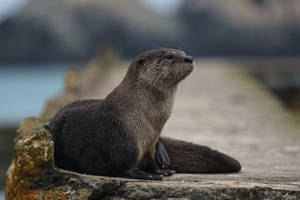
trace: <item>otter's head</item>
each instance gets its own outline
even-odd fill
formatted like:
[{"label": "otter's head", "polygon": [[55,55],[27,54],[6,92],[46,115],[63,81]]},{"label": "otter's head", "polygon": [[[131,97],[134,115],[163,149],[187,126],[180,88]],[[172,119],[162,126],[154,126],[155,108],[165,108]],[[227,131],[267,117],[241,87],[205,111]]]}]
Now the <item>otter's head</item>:
[{"label": "otter's head", "polygon": [[134,76],[136,81],[142,81],[150,85],[159,89],[168,89],[175,86],[182,80],[190,74],[193,69],[193,59],[191,56],[187,56],[183,51],[172,49],[158,49],[145,52],[137,56],[132,63],[129,68],[127,75]]}]

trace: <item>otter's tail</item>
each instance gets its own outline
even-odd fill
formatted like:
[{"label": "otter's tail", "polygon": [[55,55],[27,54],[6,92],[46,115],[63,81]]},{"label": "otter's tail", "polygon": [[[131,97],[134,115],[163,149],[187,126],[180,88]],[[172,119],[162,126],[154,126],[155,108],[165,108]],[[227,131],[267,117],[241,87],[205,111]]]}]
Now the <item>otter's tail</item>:
[{"label": "otter's tail", "polygon": [[171,164],[170,163],[169,168],[174,170],[180,173],[230,173],[237,172],[241,170],[241,166],[239,162],[235,159],[229,156],[219,152],[215,150],[213,150],[206,146],[197,145],[195,144],[173,139],[167,138],[162,138],[160,139],[163,144],[169,156]]}]

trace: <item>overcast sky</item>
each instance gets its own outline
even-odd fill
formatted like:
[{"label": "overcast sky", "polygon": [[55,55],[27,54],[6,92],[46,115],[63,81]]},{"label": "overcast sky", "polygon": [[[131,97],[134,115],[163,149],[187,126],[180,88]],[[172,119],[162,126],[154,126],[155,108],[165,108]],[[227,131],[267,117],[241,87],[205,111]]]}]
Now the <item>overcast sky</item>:
[{"label": "overcast sky", "polygon": [[154,10],[156,13],[161,14],[171,15],[175,13],[182,5],[184,1],[185,0],[139,0],[141,1],[148,7]]},{"label": "overcast sky", "polygon": [[[171,15],[177,11],[180,7],[182,4],[184,0],[139,0],[145,3],[143,4],[156,12],[156,13],[161,14]],[[27,0],[0,0],[0,21],[4,17],[9,15],[22,6]]]},{"label": "overcast sky", "polygon": [[14,11],[16,10],[24,4],[27,0],[0,0],[0,19],[10,14]]}]

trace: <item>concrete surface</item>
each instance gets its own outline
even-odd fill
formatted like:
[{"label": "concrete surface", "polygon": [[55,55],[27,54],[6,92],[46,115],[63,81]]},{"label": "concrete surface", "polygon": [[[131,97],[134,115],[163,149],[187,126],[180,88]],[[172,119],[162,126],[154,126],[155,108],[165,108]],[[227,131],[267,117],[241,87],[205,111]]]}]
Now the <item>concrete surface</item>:
[{"label": "concrete surface", "polygon": [[223,179],[235,181],[248,181],[262,183],[294,185],[299,185],[300,177],[300,130],[292,121],[278,101],[260,85],[252,79],[235,68],[232,68],[230,64],[220,63],[203,62],[182,85],[178,93],[174,108],[174,112],[164,131],[164,135],[203,144],[229,154],[240,160],[243,168],[240,174],[224,175],[225,176],[213,175],[208,176],[204,175],[196,176],[199,178],[209,180],[218,180]]}]

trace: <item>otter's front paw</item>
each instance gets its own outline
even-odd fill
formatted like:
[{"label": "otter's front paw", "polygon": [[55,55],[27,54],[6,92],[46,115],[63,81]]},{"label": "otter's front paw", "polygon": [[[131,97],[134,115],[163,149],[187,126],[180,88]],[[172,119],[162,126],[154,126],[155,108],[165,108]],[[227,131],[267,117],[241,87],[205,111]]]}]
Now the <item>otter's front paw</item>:
[{"label": "otter's front paw", "polygon": [[155,156],[156,162],[159,168],[162,169],[166,169],[170,163],[170,160],[167,152],[163,145],[159,140],[156,145],[156,151]]},{"label": "otter's front paw", "polygon": [[164,169],[162,170],[160,169],[156,171],[156,173],[164,176],[170,176],[176,173],[176,171],[174,170],[170,170]]}]

